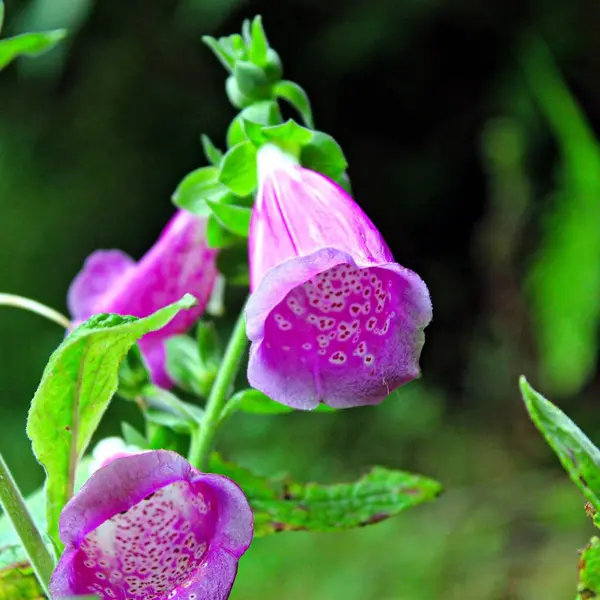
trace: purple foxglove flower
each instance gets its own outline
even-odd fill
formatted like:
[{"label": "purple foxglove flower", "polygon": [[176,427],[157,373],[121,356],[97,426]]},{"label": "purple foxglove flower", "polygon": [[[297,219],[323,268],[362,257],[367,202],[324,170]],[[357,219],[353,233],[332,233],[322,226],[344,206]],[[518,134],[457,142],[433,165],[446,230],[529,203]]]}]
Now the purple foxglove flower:
[{"label": "purple foxglove flower", "polygon": [[162,387],[168,388],[174,385],[165,369],[166,356],[164,343],[167,338],[186,331],[202,314],[209,300],[217,274],[215,258],[217,252],[207,247],[205,236],[206,220],[180,209],[170,221],[155,244],[138,263],[119,250],[98,250],[88,257],[82,270],[73,281],[68,292],[67,304],[75,322],[85,320],[94,314],[106,312],[144,317],[169,304],[178,300],[186,293],[191,293],[198,299],[198,305],[191,310],[183,311],[162,329],[148,334],[142,338],[139,345],[150,370],[153,382]]},{"label": "purple foxglove flower", "polygon": [[253,534],[253,517],[246,498],[238,486],[226,477],[198,472],[182,457],[171,451],[157,450],[116,458],[96,471],[64,508],[60,519],[60,533],[65,549],[51,578],[50,593],[53,600],[60,600],[78,595],[95,594],[102,600],[223,600],[228,597],[236,575],[238,561],[250,545]]},{"label": "purple foxglove flower", "polygon": [[258,155],[259,187],[251,222],[249,243],[251,294],[246,311],[248,336],[252,343],[248,371],[249,383],[275,400],[298,409],[315,409],[320,402],[338,408],[380,403],[393,389],[419,376],[418,360],[424,340],[423,328],[431,321],[432,309],[428,289],[418,275],[396,263],[389,249],[375,226],[347,193],[327,177],[300,166],[275,146],[267,145],[260,149]]}]

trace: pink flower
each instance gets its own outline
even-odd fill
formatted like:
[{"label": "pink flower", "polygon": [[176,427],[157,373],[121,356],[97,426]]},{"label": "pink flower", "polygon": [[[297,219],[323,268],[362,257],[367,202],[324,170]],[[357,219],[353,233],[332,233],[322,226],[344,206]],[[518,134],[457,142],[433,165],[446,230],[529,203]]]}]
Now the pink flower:
[{"label": "pink flower", "polygon": [[236,575],[238,561],[250,545],[253,534],[253,517],[246,498],[237,485],[225,477],[197,472],[183,457],[169,451],[157,450],[116,458],[94,473],[78,493],[63,509],[60,522],[60,536],[66,547],[49,583],[52,600],[60,600],[78,595],[96,594],[102,600],[223,600],[228,597]]},{"label": "pink flower", "polygon": [[379,403],[394,389],[420,375],[418,360],[424,340],[423,328],[431,321],[432,309],[428,288],[416,274],[394,262],[391,252],[372,222],[345,191],[325,176],[301,167],[274,145],[266,145],[258,153],[259,189],[251,221],[249,247],[252,295],[247,306],[247,333],[252,343],[248,371],[249,383],[277,401],[298,409],[315,409],[321,402],[337,408]]},{"label": "pink flower", "polygon": [[194,294],[199,304],[191,310],[183,311],[162,329],[145,335],[140,342],[140,348],[149,367],[153,382],[162,387],[170,387],[174,385],[165,370],[165,339],[186,331],[202,314],[210,298],[217,273],[215,260],[216,251],[208,248],[205,238],[206,220],[180,209],[170,221],[155,244],[138,263],[119,250],[98,250],[87,259],[81,272],[76,276],[69,289],[67,301],[70,312],[75,322],[84,320],[95,314],[104,312],[144,317],[169,304],[178,300],[186,293]]}]

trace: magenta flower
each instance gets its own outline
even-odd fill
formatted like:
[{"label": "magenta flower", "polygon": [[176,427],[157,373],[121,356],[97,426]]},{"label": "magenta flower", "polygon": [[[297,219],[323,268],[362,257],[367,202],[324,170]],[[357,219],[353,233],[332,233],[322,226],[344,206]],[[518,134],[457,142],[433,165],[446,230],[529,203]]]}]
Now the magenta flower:
[{"label": "magenta flower", "polygon": [[207,247],[205,236],[206,220],[185,211],[179,210],[163,231],[158,241],[138,263],[119,250],[98,250],[88,257],[81,272],[76,277],[69,288],[67,301],[70,312],[75,322],[85,320],[94,314],[106,312],[144,317],[169,304],[178,300],[186,293],[194,294],[199,304],[191,310],[183,311],[162,329],[148,334],[141,339],[140,348],[149,367],[153,382],[159,386],[168,388],[174,385],[165,370],[165,339],[186,331],[202,314],[209,300],[217,273],[215,258],[217,252]]},{"label": "magenta flower", "polygon": [[325,176],[301,167],[276,147],[268,144],[258,152],[259,188],[251,222],[249,246],[252,294],[247,306],[247,333],[252,343],[248,371],[249,383],[275,400],[298,409],[315,409],[320,402],[339,408],[378,403],[394,389],[420,375],[418,360],[424,340],[423,329],[431,321],[432,309],[428,288],[416,274],[394,262],[391,252],[374,225],[346,192]]},{"label": "magenta flower", "polygon": [[94,473],[81,490],[63,509],[60,522],[60,536],[66,547],[49,583],[52,600],[60,600],[78,595],[95,594],[103,600],[224,600],[228,597],[237,572],[237,562],[249,546],[253,535],[253,517],[246,498],[237,485],[224,476],[199,473],[182,457],[171,451],[159,450],[140,453],[115,459]]}]

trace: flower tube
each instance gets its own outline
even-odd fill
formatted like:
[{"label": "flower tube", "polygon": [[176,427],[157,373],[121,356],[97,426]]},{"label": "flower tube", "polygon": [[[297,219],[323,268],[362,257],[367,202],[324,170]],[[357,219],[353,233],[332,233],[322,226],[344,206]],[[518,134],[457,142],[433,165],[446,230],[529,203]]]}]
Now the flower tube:
[{"label": "flower tube", "polygon": [[173,384],[165,369],[166,355],[164,341],[171,336],[185,332],[202,314],[210,298],[217,274],[216,261],[216,251],[208,248],[205,237],[206,220],[180,209],[170,221],[155,244],[138,263],[119,250],[98,250],[88,257],[81,272],[76,276],[69,289],[67,301],[69,310],[75,322],[84,320],[95,314],[104,312],[145,317],[169,304],[178,300],[186,293],[194,294],[199,304],[190,310],[183,311],[162,329],[147,334],[139,341],[140,348],[150,370],[153,382],[159,386],[167,388]]},{"label": "flower tube", "polygon": [[356,203],[340,186],[321,174],[302,167],[275,145],[265,145],[258,152],[259,188],[251,222],[249,243],[251,294],[246,310],[248,336],[252,343],[248,371],[249,383],[277,401],[298,409],[313,410],[321,403],[340,408],[379,403],[395,388],[417,377],[420,373],[418,361],[424,338],[423,329],[431,321],[432,309],[428,289],[419,276],[395,262],[389,249],[378,230]]}]

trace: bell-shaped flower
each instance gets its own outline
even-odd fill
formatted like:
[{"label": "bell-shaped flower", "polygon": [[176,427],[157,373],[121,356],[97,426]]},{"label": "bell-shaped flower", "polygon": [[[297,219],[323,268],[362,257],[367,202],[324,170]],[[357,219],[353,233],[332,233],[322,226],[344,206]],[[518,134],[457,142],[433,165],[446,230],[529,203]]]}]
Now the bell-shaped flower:
[{"label": "bell-shaped flower", "polygon": [[200,473],[178,454],[164,450],[143,452],[116,458],[96,471],[64,508],[60,520],[60,537],[66,547],[50,580],[50,594],[53,600],[60,600],[81,595],[94,595],[103,600],[223,600],[228,597],[237,572],[237,562],[249,546],[253,535],[253,516],[245,496],[237,485],[224,476]]},{"label": "bell-shaped flower", "polygon": [[76,276],[68,291],[67,304],[73,320],[78,322],[98,313],[112,313],[144,317],[179,299],[187,292],[196,297],[198,304],[190,310],[183,311],[162,329],[148,334],[141,339],[139,345],[155,384],[167,388],[173,384],[165,369],[166,357],[165,340],[171,336],[185,332],[202,314],[210,298],[217,274],[216,261],[216,251],[208,247],[206,241],[206,220],[180,209],[170,221],[152,248],[137,263],[126,254],[118,250],[98,250],[88,257],[81,272]]},{"label": "bell-shaped flower", "polygon": [[344,190],[325,176],[300,166],[275,145],[265,145],[258,152],[259,187],[251,221],[249,243],[251,294],[246,311],[248,336],[252,343],[248,371],[249,383],[277,401],[298,409],[315,409],[320,403],[339,408],[380,403],[393,389],[419,376],[419,358],[424,339],[423,329],[431,321],[432,309],[428,289],[418,275],[396,263],[388,247],[372,222]]}]

